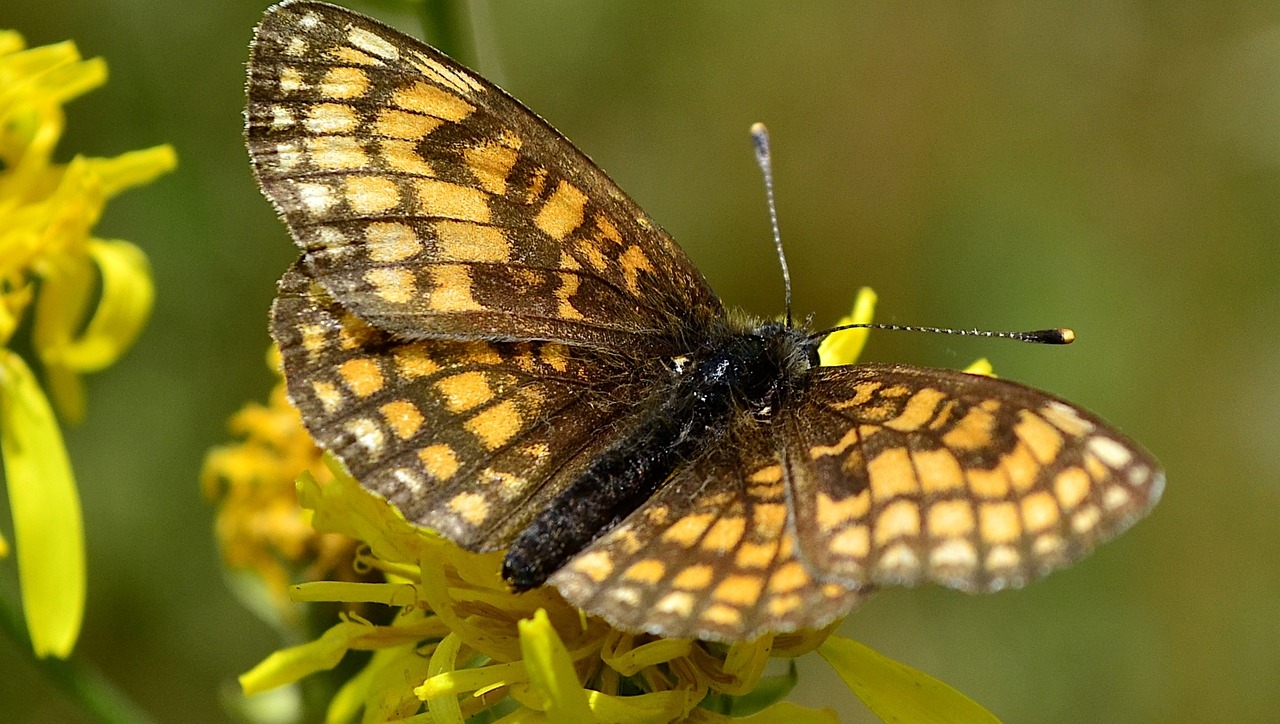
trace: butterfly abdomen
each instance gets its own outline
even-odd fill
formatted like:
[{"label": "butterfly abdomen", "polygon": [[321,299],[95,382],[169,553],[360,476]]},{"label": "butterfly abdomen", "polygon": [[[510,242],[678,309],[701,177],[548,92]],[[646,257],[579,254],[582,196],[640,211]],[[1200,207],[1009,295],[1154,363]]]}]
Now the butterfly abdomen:
[{"label": "butterfly abdomen", "polygon": [[774,409],[777,397],[796,382],[795,354],[789,353],[800,337],[780,325],[770,325],[753,331],[735,334],[703,355],[672,362],[673,383],[641,407],[628,432],[596,458],[514,539],[504,562],[503,577],[518,591],[537,587],[576,554],[644,504],[681,464],[691,461],[722,441],[735,415]]}]

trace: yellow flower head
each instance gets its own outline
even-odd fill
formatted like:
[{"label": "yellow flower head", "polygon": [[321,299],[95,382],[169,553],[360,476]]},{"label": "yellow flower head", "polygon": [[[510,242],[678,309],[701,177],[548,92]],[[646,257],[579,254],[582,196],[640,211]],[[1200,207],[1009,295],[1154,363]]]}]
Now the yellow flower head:
[{"label": "yellow flower head", "polygon": [[100,59],[82,60],[72,42],[28,49],[16,31],[0,31],[0,431],[28,629],[36,655],[66,657],[76,641],[83,613],[85,583],[82,521],[75,483],[52,408],[26,361],[8,348],[11,337],[31,312],[32,348],[44,370],[45,381],[62,418],[75,422],[83,416],[85,405],[80,375],[108,367],[134,342],[149,313],[154,295],[146,255],[126,241],[97,239],[90,234],[109,198],[174,168],[176,155],[165,145],[108,159],[77,156],[65,165],[52,163],[53,153],[65,124],[62,104],[106,82],[106,64]]}]

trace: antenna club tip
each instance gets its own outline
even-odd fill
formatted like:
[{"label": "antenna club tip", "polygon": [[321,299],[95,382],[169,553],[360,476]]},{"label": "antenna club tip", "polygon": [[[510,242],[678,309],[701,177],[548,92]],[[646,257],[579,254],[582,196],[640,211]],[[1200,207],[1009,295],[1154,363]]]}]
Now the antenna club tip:
[{"label": "antenna club tip", "polygon": [[1028,333],[1026,339],[1037,343],[1058,345],[1069,344],[1075,341],[1076,336],[1073,330],[1069,328],[1055,328],[1039,330]]},{"label": "antenna club tip", "polygon": [[1076,335],[1072,329],[1068,328],[1062,328],[1058,330],[1062,345],[1063,344],[1069,344],[1075,341]]},{"label": "antenna club tip", "polygon": [[755,122],[750,126],[750,131],[753,136],[768,135],[768,128],[761,122]]}]

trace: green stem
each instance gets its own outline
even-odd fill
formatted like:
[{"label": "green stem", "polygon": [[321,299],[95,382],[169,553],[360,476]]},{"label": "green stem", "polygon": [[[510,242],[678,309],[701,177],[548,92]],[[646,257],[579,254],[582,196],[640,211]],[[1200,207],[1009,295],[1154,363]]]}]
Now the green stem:
[{"label": "green stem", "polygon": [[[155,720],[95,668],[82,662],[53,658],[33,659],[32,664],[40,670],[86,712],[105,724],[152,724]],[[22,616],[7,597],[0,595],[0,624],[9,638],[16,642],[21,649],[30,652],[32,647]]]}]

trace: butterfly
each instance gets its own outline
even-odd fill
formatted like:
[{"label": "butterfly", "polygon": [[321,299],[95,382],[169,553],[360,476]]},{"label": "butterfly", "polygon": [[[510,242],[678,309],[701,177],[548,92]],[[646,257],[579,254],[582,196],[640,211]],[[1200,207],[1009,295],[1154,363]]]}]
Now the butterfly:
[{"label": "butterfly", "polygon": [[626,630],[723,642],[824,625],[854,609],[878,585],[934,582],[973,593],[1017,586],[1072,563],[1143,516],[1159,499],[1165,476],[1150,454],[1091,413],[1039,390],[985,376],[896,364],[821,365],[816,351],[822,334],[729,311],[674,240],[561,134],[505,92],[432,48],[369,18],[332,5],[289,1],[268,10],[253,39],[248,73],[247,142],[255,175],[303,253],[281,280],[270,320],[291,399],[316,441],[410,520],[476,552],[504,551],[503,576],[516,592],[551,584],[571,603]]}]

